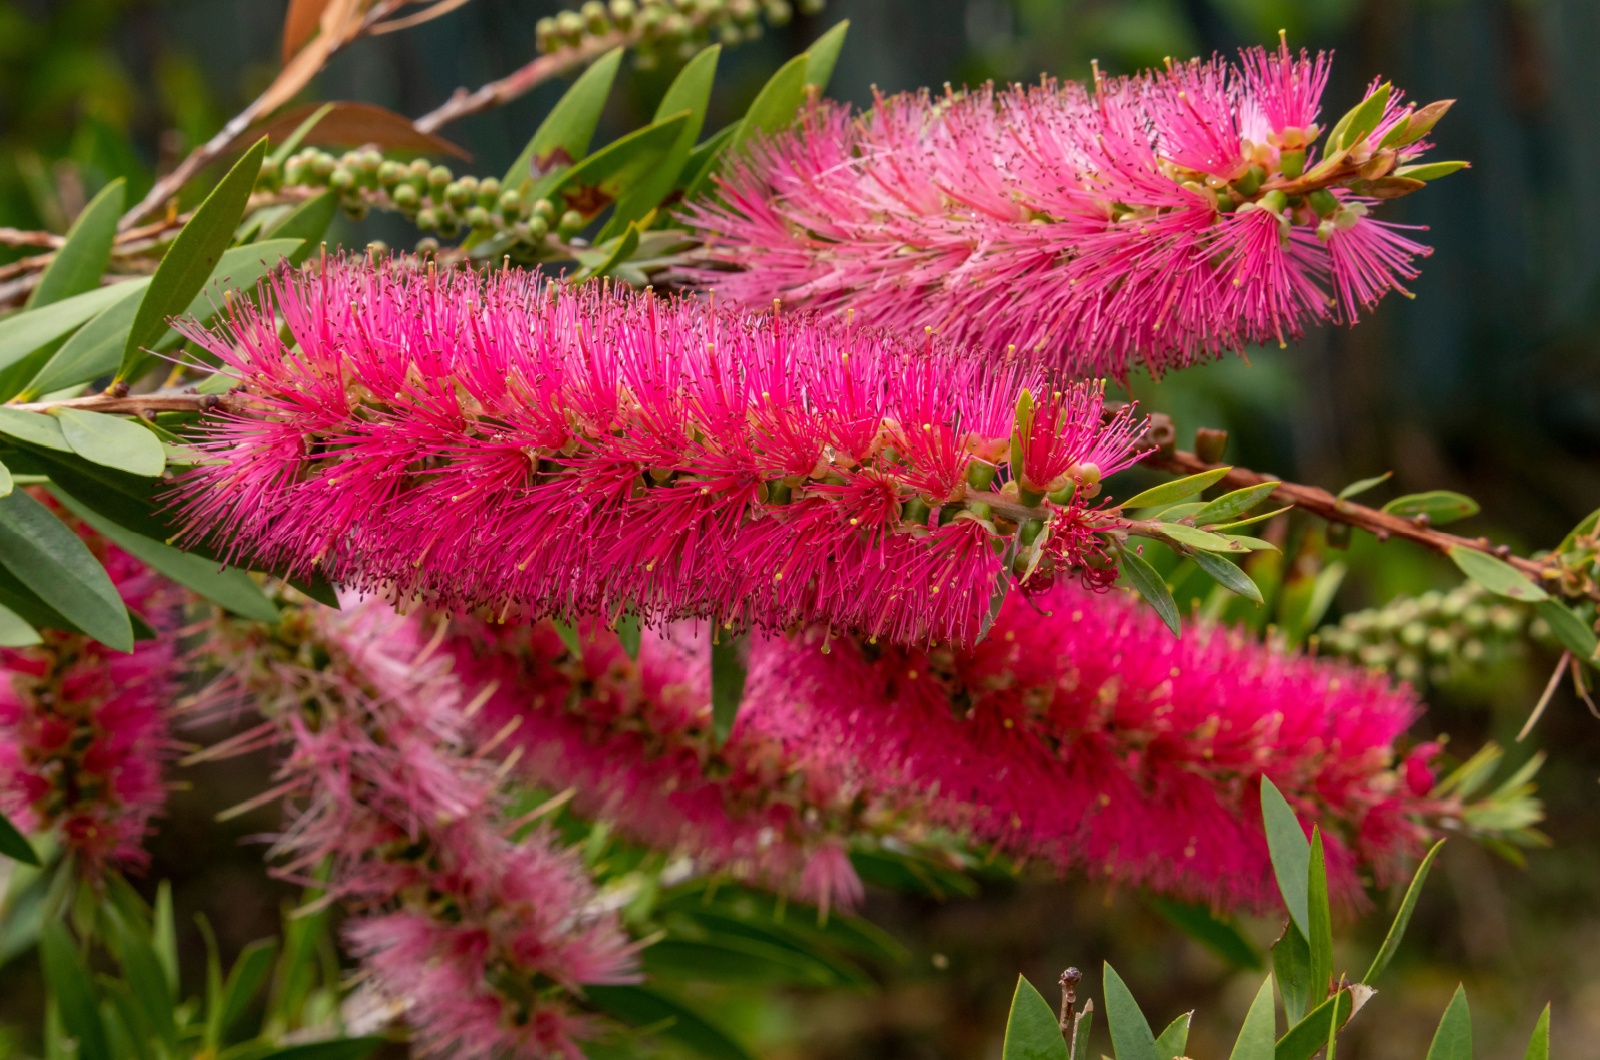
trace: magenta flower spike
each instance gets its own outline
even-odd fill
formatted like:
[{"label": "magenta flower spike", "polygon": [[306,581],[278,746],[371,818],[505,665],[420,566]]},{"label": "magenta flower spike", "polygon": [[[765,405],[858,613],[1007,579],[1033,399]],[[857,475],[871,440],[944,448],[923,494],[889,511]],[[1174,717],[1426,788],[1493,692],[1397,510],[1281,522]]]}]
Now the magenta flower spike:
[{"label": "magenta flower spike", "polygon": [[649,623],[705,617],[725,626],[777,629],[814,622],[900,643],[973,642],[982,628],[1020,521],[1042,524],[1012,568],[1035,588],[1071,573],[1098,585],[1111,574],[1091,489],[1047,499],[1020,494],[1007,465],[1020,395],[1036,394],[1053,412],[1035,418],[1027,452],[1056,478],[1090,462],[1105,476],[1136,461],[1142,424],[1129,408],[1107,411],[1099,384],[1056,385],[1038,368],[972,359],[928,337],[918,345],[841,318],[735,310],[600,287],[545,284],[519,271],[480,275],[343,261],[272,277],[259,306],[240,300],[223,329],[188,331],[240,376],[241,388],[207,424],[211,460],[187,474],[173,492],[191,541],[206,538],[295,574],[323,573],[336,583],[456,610],[486,607],[502,618],[637,613]]},{"label": "magenta flower spike", "polygon": [[153,831],[151,822],[165,807],[168,789],[162,771],[176,748],[168,729],[168,712],[180,684],[179,656],[173,635],[181,623],[182,594],[128,554],[83,530],[126,604],[153,625],[159,637],[137,641],[130,654],[110,649],[82,634],[45,630],[38,646],[0,650],[0,810],[24,831],[52,830],[86,879],[99,880],[109,868],[142,870],[150,859],[143,842]]},{"label": "magenta flower spike", "polygon": [[683,216],[706,242],[708,260],[698,278],[724,296],[757,306],[778,298],[827,313],[849,308],[884,326],[934,329],[942,338],[998,356],[1011,347],[1080,376],[1124,377],[1140,364],[1158,373],[1257,343],[1285,343],[1313,324],[1350,321],[1418,275],[1415,261],[1429,252],[1396,225],[1370,216],[1381,201],[1422,187],[1405,169],[1430,146],[1422,139],[1449,104],[1415,110],[1387,85],[1373,85],[1352,123],[1317,125],[1329,58],[1291,53],[1285,43],[1275,50],[1246,49],[1238,64],[1196,60],[1129,78],[1100,78],[1090,90],[1071,82],[882,97],[859,117],[837,104],[813,105],[796,129],[759,144],[720,177],[720,196],[690,204]]}]

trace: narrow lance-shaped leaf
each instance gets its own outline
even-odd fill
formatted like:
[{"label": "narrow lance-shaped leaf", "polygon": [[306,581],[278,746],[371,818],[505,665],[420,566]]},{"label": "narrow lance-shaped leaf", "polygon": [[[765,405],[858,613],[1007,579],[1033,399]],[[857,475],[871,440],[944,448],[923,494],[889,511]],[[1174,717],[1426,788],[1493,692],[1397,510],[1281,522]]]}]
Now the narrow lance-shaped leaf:
[{"label": "narrow lance-shaped leaf", "polygon": [[1220,467],[1205,472],[1168,482],[1144,491],[1121,503],[1120,508],[1127,509],[1170,505],[1196,495],[1218,482],[1231,471],[1232,467]]},{"label": "narrow lance-shaped leaf", "polygon": [[0,562],[23,584],[90,636],[119,651],[133,650],[132,628],[126,609],[108,575],[81,540],[57,518],[24,491],[17,491],[0,500]]},{"label": "narrow lance-shaped leaf", "polygon": [[807,57],[803,54],[789,61],[776,72],[763,87],[742,119],[717,135],[695,169],[698,152],[692,155],[686,170],[694,172],[684,187],[684,199],[690,198],[698,192],[716,171],[721,160],[755,135],[774,132],[791,124],[804,99],[808,66]]},{"label": "narrow lance-shaped leaf", "polygon": [[805,84],[820,92],[825,90],[834,71],[851,22],[847,19],[839,22],[824,33],[808,47],[805,53],[807,61]]},{"label": "narrow lance-shaped leaf", "polygon": [[1437,841],[1422,860],[1413,876],[1389,930],[1382,945],[1362,979],[1363,984],[1373,985],[1391,961],[1400,944],[1432,866],[1446,840]]},{"label": "narrow lance-shaped leaf", "polygon": [[579,77],[551,110],[507,172],[503,185],[511,189],[521,189],[531,182],[536,182],[527,195],[534,199],[544,196],[562,172],[586,155],[601,114],[620,66],[623,51],[618,47],[600,57]]},{"label": "narrow lance-shaped leaf", "polygon": [[37,629],[9,607],[0,604],[0,647],[16,648],[40,644],[42,639]]},{"label": "narrow lance-shaped leaf", "polygon": [[1181,621],[1176,603],[1162,576],[1146,561],[1131,549],[1126,548],[1119,550],[1119,565],[1127,579],[1146,601],[1150,603],[1174,635],[1181,635]]},{"label": "narrow lance-shaped leaf", "polygon": [[1258,605],[1262,604],[1264,599],[1260,590],[1249,576],[1238,566],[1224,557],[1201,551],[1194,554],[1191,558],[1203,571],[1224,587]]},{"label": "narrow lance-shaped leaf", "polygon": [[1333,996],[1325,1000],[1299,1019],[1291,1019],[1292,1027],[1277,1043],[1274,1050],[1275,1060],[1309,1060],[1326,1047],[1331,1027],[1343,1027],[1354,1011],[1354,998],[1350,989],[1341,989]]},{"label": "narrow lance-shaped leaf", "polygon": [[1386,513],[1409,519],[1426,515],[1431,525],[1444,525],[1477,514],[1480,510],[1478,503],[1471,498],[1461,494],[1449,491],[1437,490],[1403,496],[1390,501],[1381,509]]},{"label": "narrow lance-shaped leaf", "polygon": [[1547,1002],[1537,1022],[1526,1051],[1524,1060],[1549,1060],[1549,1028],[1551,1009]]},{"label": "narrow lance-shaped leaf", "polygon": [[0,814],[0,855],[28,865],[38,867],[41,861],[29,842],[4,814]]},{"label": "narrow lance-shaped leaf", "polygon": [[[1202,506],[1192,514],[1194,525],[1201,526],[1228,523],[1237,519],[1258,505],[1278,488],[1278,482],[1267,482],[1228,493]],[[1163,516],[1168,519],[1177,518],[1169,513]]]},{"label": "narrow lance-shaped leaf", "polygon": [[676,141],[655,170],[626,190],[620,198],[610,219],[596,240],[603,241],[626,231],[630,222],[642,218],[672,191],[702,129],[720,56],[720,46],[713,45],[704,49],[680,71],[664,94],[653,117],[656,123],[680,112],[688,112],[689,118],[681,127]]},{"label": "narrow lance-shaped leaf", "polygon": [[1264,981],[1251,1005],[1230,1056],[1229,1060],[1274,1060],[1275,1036],[1275,1016],[1273,1004],[1273,979],[1269,975]]},{"label": "narrow lance-shaped leaf", "polygon": [[46,306],[15,314],[0,320],[0,370],[11,367],[41,348],[65,335],[127,295],[127,288],[134,283],[142,287],[148,284],[148,278],[100,287]]},{"label": "narrow lance-shaped leaf", "polygon": [[1300,823],[1275,784],[1264,775],[1261,779],[1261,805],[1264,828],[1279,889],[1294,923],[1305,937],[1310,938],[1311,926],[1307,899],[1310,873],[1311,849]]},{"label": "narrow lance-shaped leaf", "polygon": [[29,309],[44,306],[97,288],[108,266],[125,197],[125,180],[117,178],[105,186],[83,209],[68,232],[65,241],[45,270],[26,303]]},{"label": "narrow lance-shaped leaf", "polygon": [[111,1049],[90,974],[65,927],[58,922],[49,922],[40,931],[39,947],[46,987],[52,999],[59,1007],[60,1017],[67,1033],[77,1041],[76,1056],[88,1060],[112,1060]]},{"label": "narrow lance-shaped leaf", "polygon": [[1156,1039],[1155,1043],[1158,1060],[1175,1060],[1185,1054],[1189,1030],[1194,1013],[1192,1011],[1183,1014],[1173,1020]]},{"label": "narrow lance-shaped leaf", "polygon": [[614,202],[639,180],[656,169],[672,149],[681,128],[690,118],[685,112],[620,137],[555,178],[543,195],[553,199],[559,197],[564,207],[577,212],[586,219],[595,217],[607,206]]},{"label": "narrow lance-shaped leaf", "polygon": [[1536,602],[1548,599],[1548,594],[1514,567],[1494,556],[1474,548],[1458,545],[1450,548],[1448,554],[1452,560],[1468,578],[1493,593],[1524,602]]},{"label": "narrow lance-shaped leaf", "polygon": [[141,359],[144,347],[155,342],[167,328],[167,317],[183,310],[200,291],[227,248],[242,217],[265,154],[266,142],[263,138],[250,148],[220,181],[181,230],[151,280],[127,340],[117,377],[124,380]]},{"label": "narrow lance-shaped leaf", "polygon": [[739,707],[743,701],[750,641],[748,635],[731,636],[727,631],[722,631],[711,647],[711,684],[713,715],[713,736],[715,745],[719,747],[726,742],[734,725]]},{"label": "narrow lance-shaped leaf", "polygon": [[1312,1000],[1320,1002],[1328,990],[1333,971],[1332,932],[1324,849],[1319,829],[1313,828],[1308,871],[1307,907],[1309,927],[1308,938],[1310,953],[1310,984]]},{"label": "narrow lance-shaped leaf", "polygon": [[161,474],[165,466],[165,454],[159,439],[148,429],[134,420],[76,408],[61,408],[53,411],[59,420],[64,437],[75,453],[89,461],[144,477],[154,477]]},{"label": "narrow lance-shaped leaf", "polygon": [[1103,988],[1109,1030],[1112,1040],[1115,1060],[1157,1060],[1158,1056],[1154,1036],[1145,1017],[1122,979],[1107,962],[1104,966]]},{"label": "narrow lance-shaped leaf", "polygon": [[1292,1025],[1300,1023],[1311,1003],[1311,978],[1309,945],[1301,931],[1292,920],[1285,924],[1283,934],[1272,948],[1272,964],[1288,1022]]},{"label": "narrow lance-shaped leaf", "polygon": [[685,1046],[706,1060],[753,1060],[750,1053],[723,1031],[682,1003],[659,992],[638,986],[587,985],[584,993],[601,1011],[631,1026],[652,1029],[661,1036]]},{"label": "narrow lance-shaped leaf", "polygon": [[1459,985],[1442,1017],[1426,1056],[1426,1060],[1472,1060],[1473,1053],[1470,1011],[1463,987]]},{"label": "narrow lance-shaped leaf", "polygon": [[1337,495],[1337,500],[1347,500],[1372,489],[1393,477],[1393,471],[1387,471],[1380,475],[1358,480],[1342,489]]},{"label": "narrow lance-shaped leaf", "polygon": [[1068,1048],[1060,1029],[1057,1017],[1049,1005],[1026,978],[1019,974],[1006,1027],[1001,1060],[1067,1060]]},{"label": "narrow lance-shaped leaf", "polygon": [[1555,599],[1548,599],[1534,604],[1536,612],[1548,623],[1555,638],[1577,658],[1592,666],[1596,664],[1596,658],[1600,645],[1592,626],[1581,618],[1567,605]]}]

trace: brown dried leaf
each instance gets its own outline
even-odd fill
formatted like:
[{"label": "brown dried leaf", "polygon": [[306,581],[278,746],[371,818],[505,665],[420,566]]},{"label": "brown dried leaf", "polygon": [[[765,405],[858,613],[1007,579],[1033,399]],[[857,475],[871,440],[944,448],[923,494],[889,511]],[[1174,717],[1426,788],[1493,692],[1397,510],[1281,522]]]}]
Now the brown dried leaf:
[{"label": "brown dried leaf", "polygon": [[[303,142],[310,145],[351,147],[373,144],[381,148],[405,150],[434,155],[449,155],[466,160],[472,157],[463,148],[441,137],[421,131],[406,117],[383,107],[363,102],[342,101],[332,103],[332,108],[305,136]],[[251,143],[264,134],[273,143],[281,143],[314,111],[325,104],[311,103],[284,112],[257,126],[240,138]]]}]

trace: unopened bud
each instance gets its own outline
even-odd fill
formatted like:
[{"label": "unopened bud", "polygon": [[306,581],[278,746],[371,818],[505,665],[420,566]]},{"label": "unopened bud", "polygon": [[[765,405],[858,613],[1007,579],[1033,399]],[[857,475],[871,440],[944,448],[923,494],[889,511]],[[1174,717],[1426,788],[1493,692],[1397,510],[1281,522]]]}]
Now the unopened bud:
[{"label": "unopened bud", "polygon": [[492,218],[489,211],[480,206],[473,206],[465,212],[465,222],[468,227],[475,230],[484,230],[492,227]]},{"label": "unopened bud", "polygon": [[902,519],[905,523],[915,526],[926,526],[931,510],[928,504],[919,496],[914,496],[909,500],[905,502],[902,509]]},{"label": "unopened bud", "polygon": [[437,165],[430,168],[427,175],[428,184],[432,187],[442,189],[446,187],[452,182],[453,176],[449,168],[442,165]]},{"label": "unopened bud", "polygon": [[1284,178],[1291,180],[1299,178],[1304,172],[1305,167],[1306,153],[1303,148],[1283,150],[1280,154],[1280,170]]},{"label": "unopened bud", "polygon": [[1023,523],[1019,530],[1019,539],[1024,546],[1032,546],[1044,529],[1045,524],[1042,520],[1030,519]]},{"label": "unopened bud", "polygon": [[980,491],[988,490],[993,482],[997,469],[995,465],[979,460],[973,460],[968,464],[967,473],[967,482],[972,489]]}]

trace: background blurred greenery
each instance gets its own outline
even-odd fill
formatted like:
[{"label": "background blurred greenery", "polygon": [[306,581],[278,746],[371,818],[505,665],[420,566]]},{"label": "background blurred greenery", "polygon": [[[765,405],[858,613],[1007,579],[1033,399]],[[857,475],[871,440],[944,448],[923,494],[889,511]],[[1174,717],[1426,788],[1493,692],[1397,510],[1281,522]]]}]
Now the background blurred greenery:
[{"label": "background blurred greenery", "polygon": [[[1485,513],[1464,526],[1530,548],[1550,545],[1600,499],[1600,63],[1600,5],[1590,0],[830,0],[826,10],[726,56],[708,128],[737,116],[773,67],[842,16],[854,22],[831,94],[865,104],[874,89],[1087,74],[1091,57],[1113,72],[1273,39],[1281,26],[1294,44],[1338,49],[1329,106],[1338,113],[1379,73],[1421,100],[1460,100],[1438,131],[1439,157],[1470,159],[1473,168],[1397,205],[1437,250],[1409,301],[1393,298],[1358,329],[1323,329],[1299,344],[1131,386],[1136,397],[1177,417],[1182,441],[1200,424],[1231,429],[1230,460],[1333,488],[1392,467],[1394,493],[1453,488],[1482,501]],[[1222,1056],[1258,979],[1228,967],[1173,930],[1135,895],[1106,893],[1098,884],[986,881],[979,897],[939,901],[875,894],[867,912],[912,947],[914,962],[871,992],[819,996],[718,993],[719,1010],[775,1057],[995,1057],[1016,970],[1047,988],[1062,967],[1114,959],[1155,1020],[1199,1003],[1191,1055]],[[0,0],[0,225],[61,231],[89,195],[115,175],[129,176],[134,196],[262,88],[275,73],[285,0]],[[1464,842],[1446,851],[1381,1003],[1383,1021],[1356,1022],[1342,1059],[1419,1057],[1458,978],[1468,981],[1482,1056],[1516,1056],[1540,1005],[1553,999],[1557,1054],[1585,1056],[1600,1035],[1600,817],[1593,810],[1600,767],[1600,724],[1564,689],[1530,741],[1553,755],[1541,778],[1554,845],[1517,869]],[[532,57],[535,20],[562,5],[538,0],[478,0],[420,30],[364,41],[338,57],[314,89],[320,99],[366,99],[415,115]],[[217,827],[202,811],[248,793],[255,778],[236,767],[183,771],[208,796],[179,795],[155,845],[156,874],[176,880],[181,923],[204,910],[230,949],[275,930],[280,894],[261,879],[256,850],[236,841],[274,825],[271,813]],[[1471,681],[1433,690],[1419,733],[1448,732],[1467,750],[1492,737],[1510,745],[1553,662],[1536,651]],[[1410,548],[1358,540],[1334,613],[1456,580],[1447,566]],[[473,173],[502,172],[562,85],[442,130],[474,154]],[[601,139],[644,122],[672,70],[625,73]],[[29,968],[0,968],[0,1024],[32,1025],[39,1009]],[[347,242],[414,240],[397,218],[376,216],[340,231]],[[1349,963],[1362,964],[1380,929],[1374,917]]]}]

